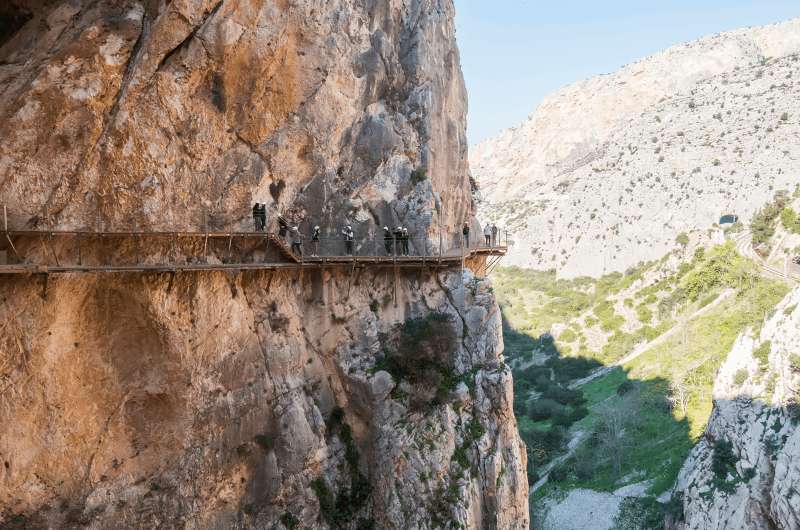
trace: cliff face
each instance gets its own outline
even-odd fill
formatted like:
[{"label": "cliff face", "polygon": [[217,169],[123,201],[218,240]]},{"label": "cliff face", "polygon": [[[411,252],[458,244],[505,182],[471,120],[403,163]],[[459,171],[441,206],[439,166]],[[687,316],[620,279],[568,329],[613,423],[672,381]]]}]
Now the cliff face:
[{"label": "cliff face", "polygon": [[517,240],[507,262],[544,269],[555,268],[566,277],[622,271],[642,261],[657,259],[670,250],[680,232],[710,228],[723,214],[736,213],[745,222],[780,189],[794,190],[798,169],[795,140],[800,116],[797,82],[800,47],[800,20],[719,34],[673,48],[631,64],[614,73],[575,83],[549,96],[524,123],[470,150],[471,169],[482,190],[481,215],[509,228]]},{"label": "cliff face", "polygon": [[[526,465],[513,414],[510,374],[503,365],[499,312],[487,282],[452,272],[402,274],[393,303],[393,277],[379,270],[275,272],[1,278],[0,283],[0,523],[21,528],[53,527],[334,528],[528,528]],[[266,202],[270,221],[281,211],[304,228],[319,222],[328,235],[350,222],[363,242],[382,224],[405,224],[417,235],[452,234],[471,211],[471,192],[466,168],[465,99],[449,1],[105,1],[16,0],[0,10],[0,201],[8,206],[11,226],[99,229],[247,229],[251,202]],[[144,247],[142,254],[165,252]]]},{"label": "cliff face", "polygon": [[683,494],[685,522],[683,528],[694,530],[707,529],[767,529],[800,528],[800,462],[800,430],[798,426],[798,381],[800,377],[800,291],[794,291],[779,305],[758,336],[741,336],[718,375],[714,390],[715,406],[704,437],[693,450],[683,467],[675,489]]}]

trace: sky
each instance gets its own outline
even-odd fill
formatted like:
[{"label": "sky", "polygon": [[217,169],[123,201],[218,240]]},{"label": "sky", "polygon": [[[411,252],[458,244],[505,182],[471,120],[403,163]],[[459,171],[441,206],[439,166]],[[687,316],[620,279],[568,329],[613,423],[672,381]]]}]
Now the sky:
[{"label": "sky", "polygon": [[615,71],[624,65],[672,46],[710,34],[742,27],[769,24],[800,16],[800,2],[794,0],[583,0],[455,0],[457,36],[469,98],[468,135],[471,144],[490,138],[506,128],[520,125],[546,95],[570,83],[596,75]]}]

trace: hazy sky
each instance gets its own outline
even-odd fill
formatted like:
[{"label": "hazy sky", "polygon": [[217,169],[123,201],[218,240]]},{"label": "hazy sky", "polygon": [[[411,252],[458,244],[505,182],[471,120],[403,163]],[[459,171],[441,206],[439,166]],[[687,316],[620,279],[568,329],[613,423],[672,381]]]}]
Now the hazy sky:
[{"label": "hazy sky", "polygon": [[492,136],[501,130],[521,123],[545,95],[569,83],[598,74],[612,72],[625,64],[676,44],[696,39],[704,35],[741,27],[779,22],[800,15],[800,1],[795,0],[565,0],[455,0],[457,15],[457,35],[469,97],[469,140],[474,143]]}]

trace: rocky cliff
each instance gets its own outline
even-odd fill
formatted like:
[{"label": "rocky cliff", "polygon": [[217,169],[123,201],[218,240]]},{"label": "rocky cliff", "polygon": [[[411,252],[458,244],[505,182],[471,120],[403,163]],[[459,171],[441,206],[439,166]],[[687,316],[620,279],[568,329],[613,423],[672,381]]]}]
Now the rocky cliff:
[{"label": "rocky cliff", "polygon": [[482,191],[481,216],[508,227],[517,240],[508,261],[519,265],[558,269],[562,276],[599,275],[604,272],[621,271],[643,260],[656,259],[669,250],[680,232],[709,228],[724,213],[736,213],[745,221],[781,188],[795,189],[798,169],[796,142],[800,118],[797,78],[800,73],[800,19],[781,24],[724,33],[675,47],[622,68],[617,72],[579,82],[550,95],[523,124],[471,149],[469,163]]},{"label": "rocky cliff", "polygon": [[683,495],[684,521],[681,527],[688,529],[787,529],[800,528],[800,469],[797,458],[800,453],[800,437],[798,403],[798,384],[800,380],[800,291],[794,290],[778,307],[759,333],[741,336],[718,374],[714,389],[714,409],[704,437],[693,450],[679,476],[676,491]]},{"label": "rocky cliff", "polygon": [[[75,276],[0,278],[0,524],[6,527],[175,528],[528,528],[526,465],[513,414],[510,373],[504,368],[498,309],[487,282],[453,272],[401,274],[393,302],[393,277],[378,270]],[[270,224],[280,212],[305,228],[319,222],[327,235],[350,223],[362,243],[382,224],[404,223],[417,235],[452,234],[472,210],[465,137],[465,97],[449,0],[317,1],[148,0],[14,0],[0,8],[0,201],[8,206],[11,227],[99,230],[246,229],[252,202],[266,202]],[[148,259],[166,250],[144,245],[135,252]],[[104,251],[131,254],[129,247]]]}]

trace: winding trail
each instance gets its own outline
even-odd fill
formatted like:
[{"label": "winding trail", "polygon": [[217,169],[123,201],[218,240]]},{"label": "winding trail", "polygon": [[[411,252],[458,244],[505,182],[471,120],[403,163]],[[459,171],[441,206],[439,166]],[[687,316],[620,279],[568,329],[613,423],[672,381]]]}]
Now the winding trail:
[{"label": "winding trail", "polygon": [[[682,325],[675,325],[667,331],[651,341],[643,343],[635,347],[631,353],[611,364],[597,369],[587,376],[581,379],[576,380],[569,385],[569,389],[574,389],[605,375],[616,368],[625,365],[649,350],[663,343],[681,331]],[[712,302],[696,311],[682,320],[683,324],[689,321],[704,315],[732,296],[736,291],[730,288],[725,290]]]}]

